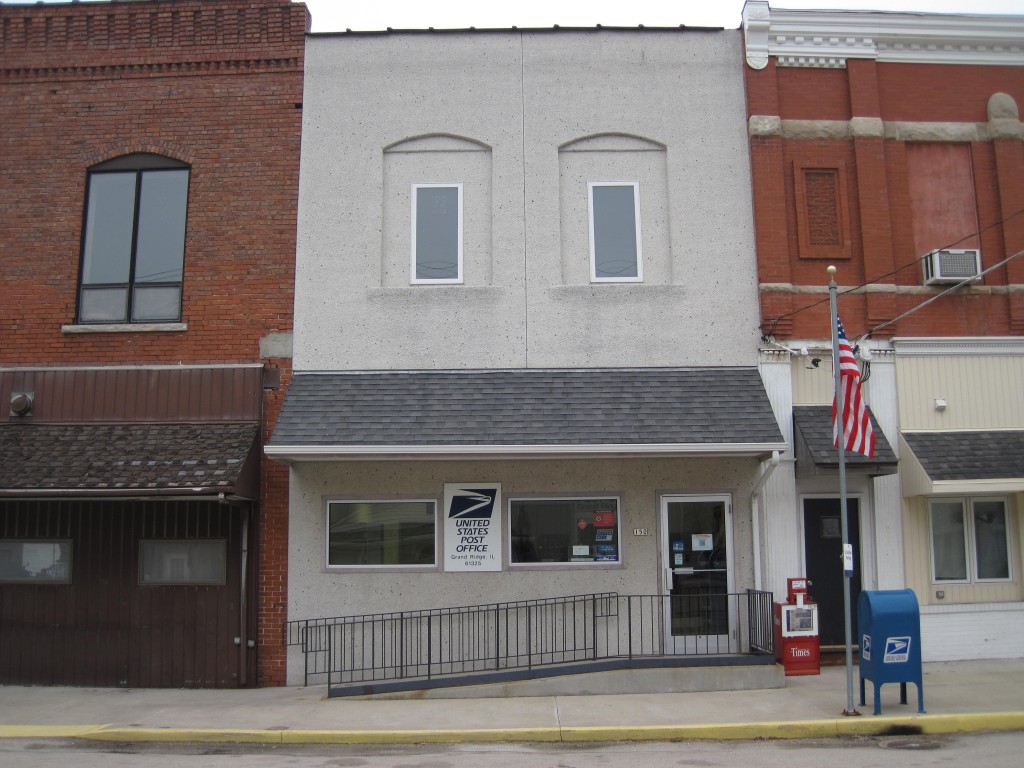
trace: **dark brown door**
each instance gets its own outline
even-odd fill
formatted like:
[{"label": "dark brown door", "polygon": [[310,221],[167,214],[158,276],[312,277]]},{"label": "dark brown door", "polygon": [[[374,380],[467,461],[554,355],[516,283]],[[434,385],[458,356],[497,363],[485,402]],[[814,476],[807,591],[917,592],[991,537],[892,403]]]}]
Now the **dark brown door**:
[{"label": "dark brown door", "polygon": [[[820,641],[822,646],[845,645],[842,548],[840,509],[840,498],[820,498],[803,500],[806,576],[811,583],[808,590],[813,600],[818,603]],[[854,573],[850,581],[851,603],[851,642],[858,643],[856,622],[858,601],[861,589],[861,580],[858,500],[847,498],[848,540],[854,547]]]}]

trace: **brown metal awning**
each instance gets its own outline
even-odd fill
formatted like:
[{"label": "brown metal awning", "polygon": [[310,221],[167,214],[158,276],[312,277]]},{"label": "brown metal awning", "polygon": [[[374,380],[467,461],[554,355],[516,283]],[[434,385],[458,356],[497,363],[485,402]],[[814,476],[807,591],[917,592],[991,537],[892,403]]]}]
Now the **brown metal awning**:
[{"label": "brown metal awning", "polygon": [[222,423],[124,424],[0,424],[0,497],[76,496],[86,497],[219,496],[249,500],[258,498],[259,424],[254,422]]}]

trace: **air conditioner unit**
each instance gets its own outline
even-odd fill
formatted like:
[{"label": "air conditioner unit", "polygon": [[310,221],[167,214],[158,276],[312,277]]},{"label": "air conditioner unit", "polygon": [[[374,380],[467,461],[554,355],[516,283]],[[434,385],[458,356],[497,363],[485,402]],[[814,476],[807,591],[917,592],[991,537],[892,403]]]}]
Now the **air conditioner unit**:
[{"label": "air conditioner unit", "polygon": [[969,278],[978,276],[981,272],[980,249],[942,249],[933,251],[924,258],[924,281],[926,285],[957,283]]}]

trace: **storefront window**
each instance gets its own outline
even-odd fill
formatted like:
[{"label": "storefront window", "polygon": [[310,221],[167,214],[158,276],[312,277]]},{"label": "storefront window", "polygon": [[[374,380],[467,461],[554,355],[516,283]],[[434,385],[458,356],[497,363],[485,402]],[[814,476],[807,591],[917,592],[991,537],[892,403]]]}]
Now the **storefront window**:
[{"label": "storefront window", "polygon": [[327,513],[327,563],[329,567],[390,566],[433,566],[436,562],[436,502],[432,500],[412,501],[359,501],[329,502]]},{"label": "storefront window", "polygon": [[510,504],[510,559],[512,564],[580,563],[600,563],[611,564],[620,562],[619,503],[617,498],[561,498],[557,499],[511,499]]},{"label": "storefront window", "polygon": [[952,581],[971,582],[1006,580],[1010,578],[1009,540],[1005,499],[972,499],[954,498],[931,501],[930,509],[933,579],[937,582]]}]

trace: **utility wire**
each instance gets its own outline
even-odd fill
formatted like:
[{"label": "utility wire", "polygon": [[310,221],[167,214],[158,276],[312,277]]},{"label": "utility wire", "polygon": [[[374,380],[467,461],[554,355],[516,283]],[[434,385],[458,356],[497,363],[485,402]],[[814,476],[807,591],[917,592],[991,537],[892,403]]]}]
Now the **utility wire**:
[{"label": "utility wire", "polygon": [[[931,298],[916,308],[874,328],[857,337],[859,340],[909,314],[916,310],[996,268],[1021,255],[1020,252],[983,271],[980,275],[970,278]],[[929,252],[911,262],[898,267],[894,270],[879,276],[859,285],[838,292],[838,295],[845,295],[857,291],[895,275],[904,270],[921,264],[933,252]],[[977,237],[988,230],[1001,225],[1024,213],[1024,207],[1002,218],[975,232],[966,235],[959,239],[936,250],[944,250],[952,248],[973,237]],[[826,297],[808,305],[779,316],[771,321],[771,327],[766,336],[774,336],[775,329],[780,321],[814,308],[830,300]]]},{"label": "utility wire", "polygon": [[906,317],[922,309],[929,304],[945,296],[955,290],[979,279],[996,268],[1000,267],[1024,254],[1024,250],[1021,250],[1001,261],[984,270],[977,275],[965,279],[934,296],[896,317],[873,327],[857,338],[857,342],[868,337],[873,333]]}]

